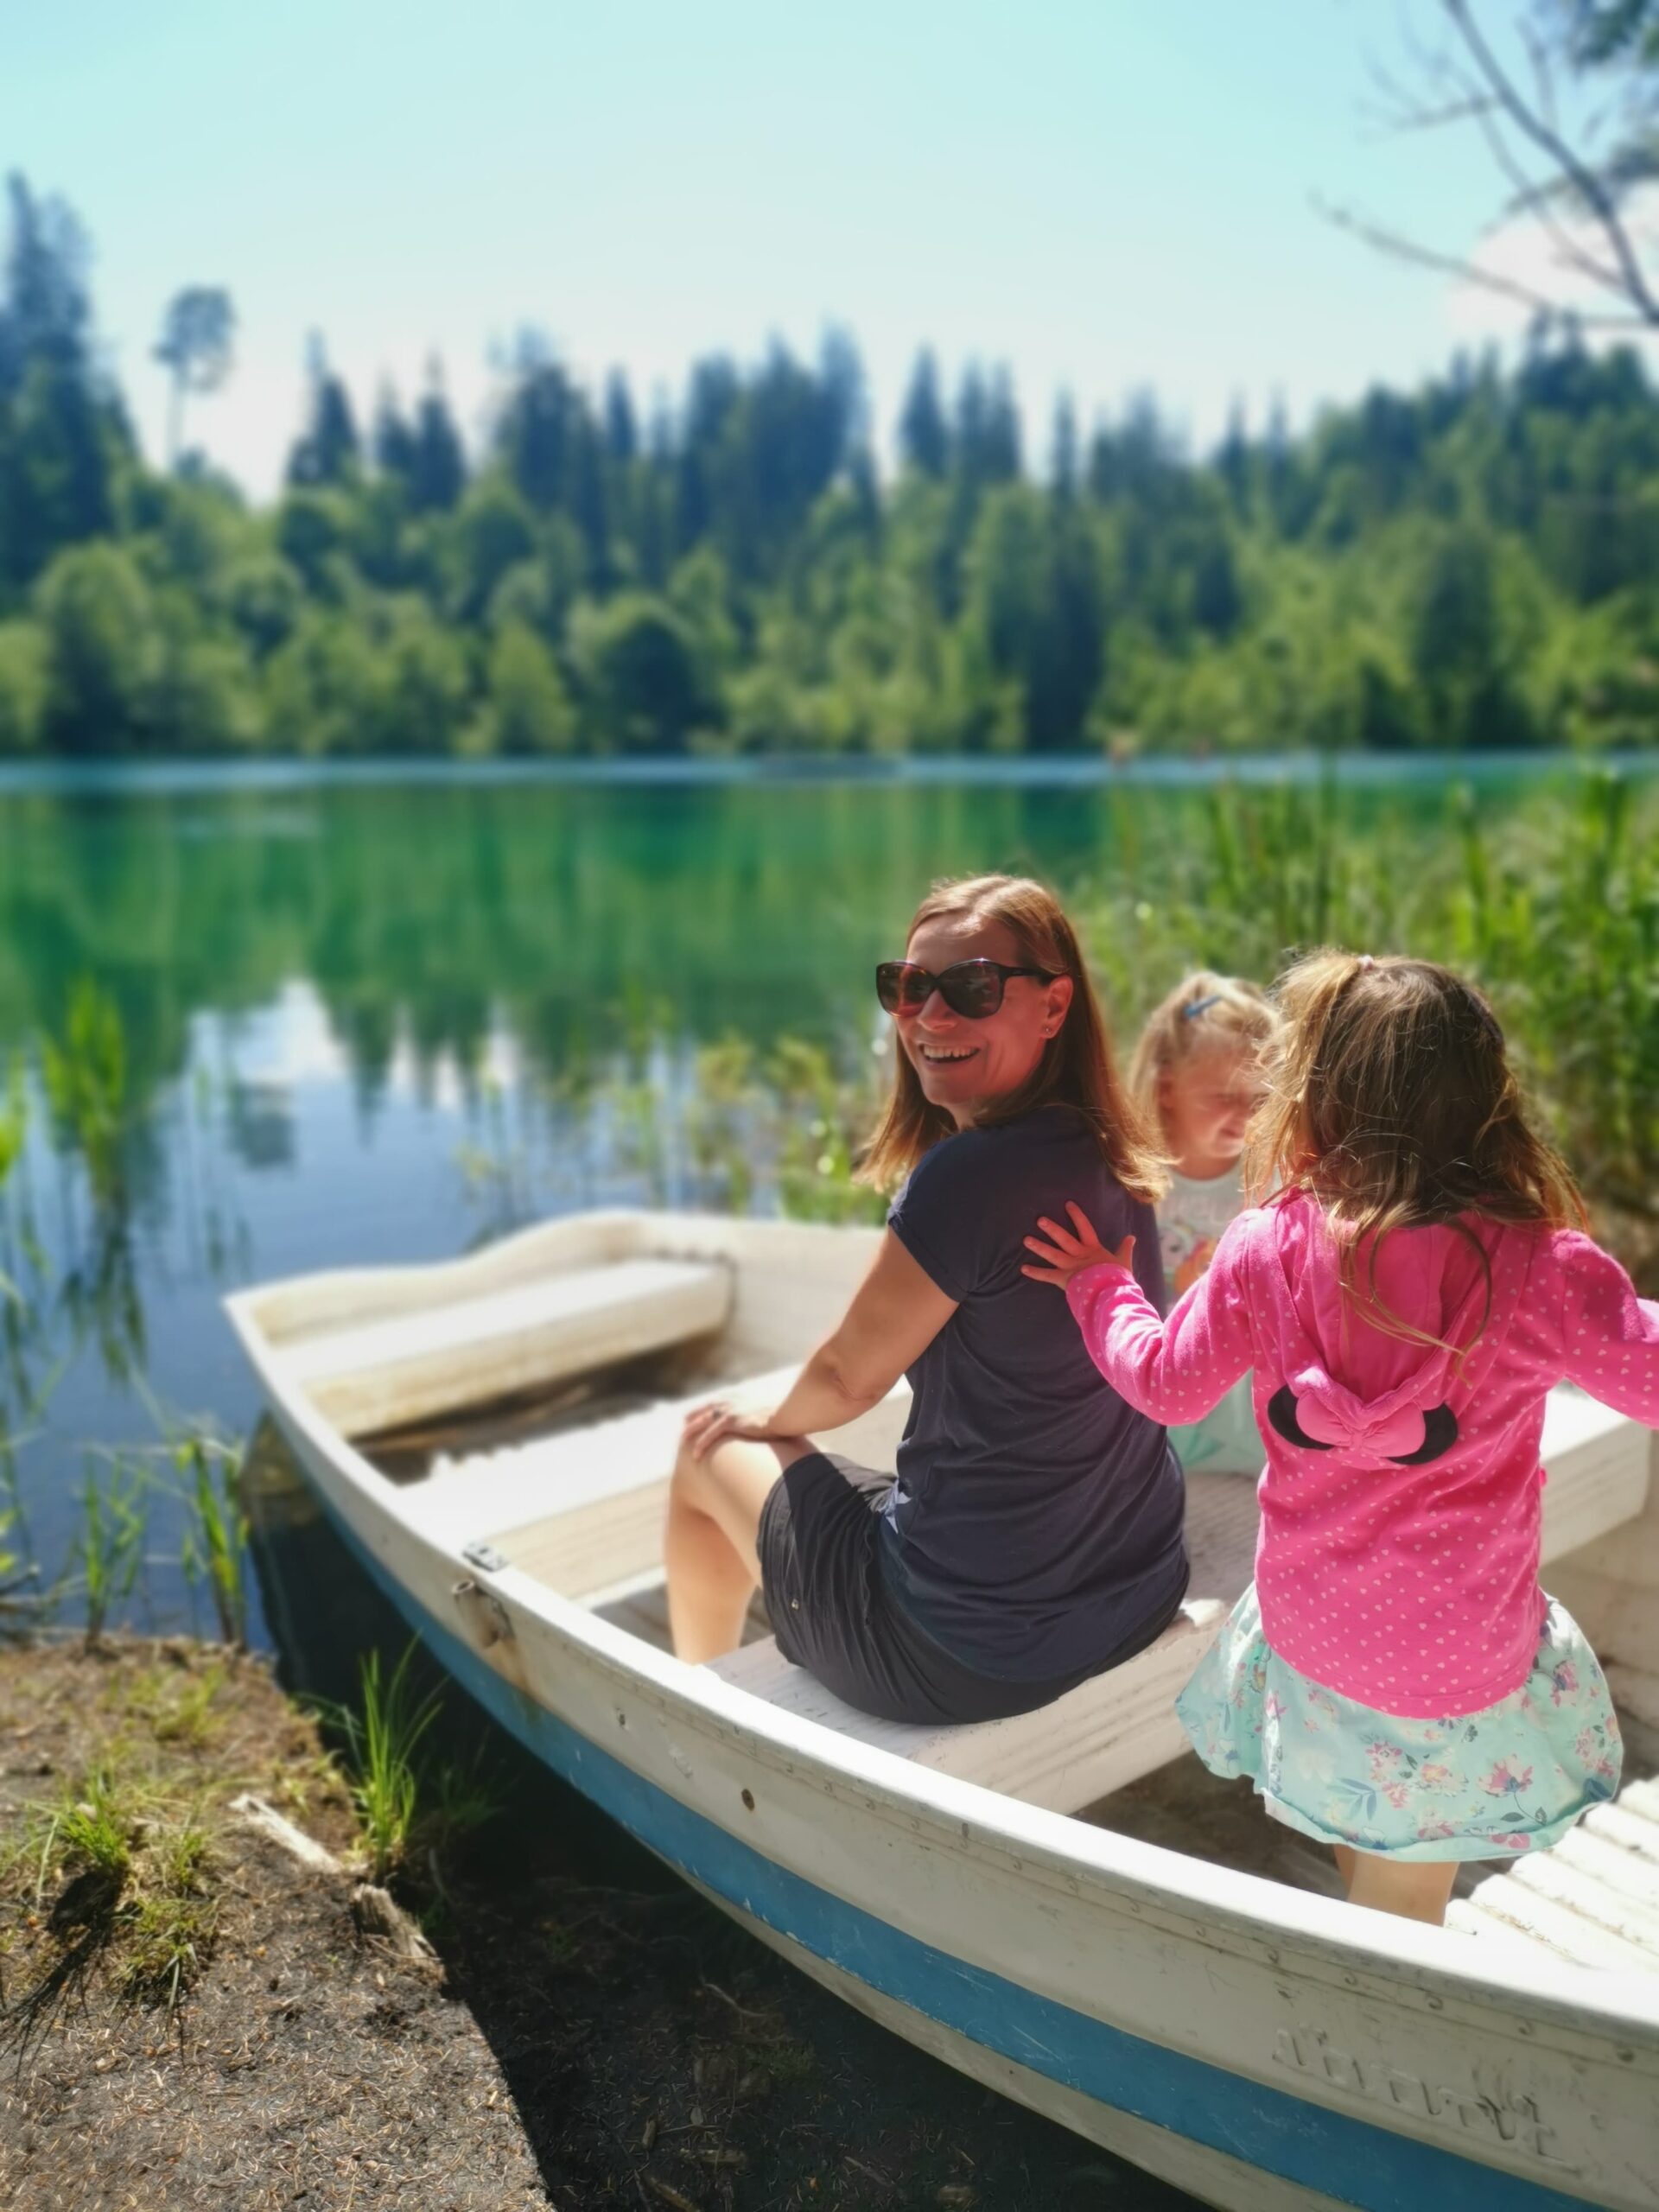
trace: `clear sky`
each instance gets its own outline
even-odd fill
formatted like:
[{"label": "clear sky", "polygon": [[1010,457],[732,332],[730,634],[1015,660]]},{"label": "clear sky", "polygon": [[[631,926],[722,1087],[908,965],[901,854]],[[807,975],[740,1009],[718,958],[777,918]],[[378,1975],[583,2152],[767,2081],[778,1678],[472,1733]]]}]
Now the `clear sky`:
[{"label": "clear sky", "polygon": [[917,347],[933,342],[952,376],[969,355],[1010,364],[1039,449],[1055,391],[1071,388],[1086,419],[1148,385],[1201,442],[1215,435],[1236,393],[1258,420],[1278,390],[1296,416],[1380,380],[1411,384],[1468,337],[1507,326],[1439,278],[1382,260],[1321,219],[1313,197],[1356,203],[1455,249],[1471,245],[1496,197],[1483,156],[1466,141],[1386,135],[1369,118],[1371,60],[1402,54],[1398,0],[843,0],[814,10],[780,0],[284,0],[272,7],[234,0],[1,0],[0,164],[70,200],[92,235],[99,321],[149,447],[159,449],[164,385],[148,353],[167,297],[183,283],[226,284],[239,312],[238,370],[224,394],[195,406],[190,435],[262,496],[274,486],[301,410],[305,334],[319,329],[365,415],[383,377],[411,394],[435,352],[470,435],[489,401],[489,346],[537,324],[581,374],[625,365],[643,403],[711,348],[753,358],[773,334],[809,350],[829,320],[845,324],[861,347],[884,442]]}]

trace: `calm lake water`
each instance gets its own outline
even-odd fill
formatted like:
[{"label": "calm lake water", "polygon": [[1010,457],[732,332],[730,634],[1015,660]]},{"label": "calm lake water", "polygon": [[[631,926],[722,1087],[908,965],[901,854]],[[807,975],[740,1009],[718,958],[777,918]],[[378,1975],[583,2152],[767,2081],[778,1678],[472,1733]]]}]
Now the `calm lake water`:
[{"label": "calm lake water", "polygon": [[[12,771],[0,781],[0,1065],[22,1055],[31,1109],[27,1144],[0,1196],[0,1269],[21,1295],[5,1299],[0,1426],[12,1436],[19,1518],[0,1547],[35,1559],[47,1584],[69,1574],[79,1491],[99,1449],[152,1446],[168,1418],[207,1414],[239,1437],[257,1408],[219,1305],[233,1287],[322,1267],[448,1256],[521,1221],[587,1204],[719,1199],[687,1134],[697,1048],[731,1037],[766,1052],[784,1033],[817,1042],[843,1071],[868,1070],[885,1037],[868,978],[931,876],[995,867],[1041,871],[1068,893],[1108,880],[1123,851],[1185,833],[1215,772],[1177,763],[1126,778],[1066,762],[1046,771],[930,765],[855,779],[696,767],[676,775],[307,769]],[[81,1154],[51,1127],[39,1087],[39,1040],[64,1035],[73,993],[88,977],[118,1010],[128,1064],[117,1206],[98,1205]],[[1445,763],[1345,766],[1338,801],[1361,835],[1384,814],[1428,827],[1444,808]],[[145,1569],[123,1610],[144,1626],[207,1624],[178,1563],[177,1511],[158,1496]],[[1493,817],[1557,766],[1490,762],[1457,768]],[[273,1592],[255,1591],[254,1640],[270,1641]],[[1241,772],[1257,780],[1308,772],[1306,765],[1258,761]],[[776,1204],[764,1166],[745,1203]]]}]

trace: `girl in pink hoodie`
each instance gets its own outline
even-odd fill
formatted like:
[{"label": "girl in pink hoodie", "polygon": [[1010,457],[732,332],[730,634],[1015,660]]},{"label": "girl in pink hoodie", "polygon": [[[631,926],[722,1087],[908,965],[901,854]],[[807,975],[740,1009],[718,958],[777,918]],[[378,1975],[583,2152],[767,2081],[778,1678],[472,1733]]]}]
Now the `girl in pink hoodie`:
[{"label": "girl in pink hoodie", "polygon": [[1166,1424],[1197,1421],[1249,1370],[1266,1456],[1255,1579],[1177,1705],[1185,1727],[1212,1771],[1251,1776],[1271,1815],[1333,1846],[1351,1901],[1440,1923],[1459,1862],[1545,1848],[1617,1785],[1622,1748],[1603,1673],[1574,1621],[1540,1588],[1541,1440],[1547,1390],[1564,1378],[1636,1419],[1659,1421],[1659,1305],[1638,1299],[1622,1268],[1583,1233],[1584,1207],[1566,1167],[1529,1124],[1497,1020],[1478,991],[1433,963],[1322,950],[1290,969],[1277,995],[1286,1020],[1250,1145],[1250,1186],[1274,1192],[1225,1230],[1209,1269],[1162,1322],[1128,1269],[1128,1244],[1109,1255],[1076,1205],[1070,1230],[1044,1217],[1025,1274],[1063,1287],[1095,1362],[1126,1401]]}]

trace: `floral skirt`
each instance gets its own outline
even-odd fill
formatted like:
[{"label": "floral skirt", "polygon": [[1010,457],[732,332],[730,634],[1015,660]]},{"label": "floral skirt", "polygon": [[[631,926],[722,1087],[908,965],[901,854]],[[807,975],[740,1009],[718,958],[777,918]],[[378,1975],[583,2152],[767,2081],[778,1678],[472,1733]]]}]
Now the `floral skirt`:
[{"label": "floral skirt", "polygon": [[1615,1794],[1623,1756],[1618,1726],[1602,1669],[1567,1610],[1550,1600],[1530,1675],[1516,1692],[1478,1713],[1427,1720],[1386,1714],[1322,1688],[1276,1656],[1264,1639],[1254,1586],[1245,1592],[1176,1704],[1180,1719],[1205,1764],[1220,1777],[1249,1775],[1269,1814],[1313,1838],[1408,1861],[1510,1857],[1555,1844],[1590,1806]]}]

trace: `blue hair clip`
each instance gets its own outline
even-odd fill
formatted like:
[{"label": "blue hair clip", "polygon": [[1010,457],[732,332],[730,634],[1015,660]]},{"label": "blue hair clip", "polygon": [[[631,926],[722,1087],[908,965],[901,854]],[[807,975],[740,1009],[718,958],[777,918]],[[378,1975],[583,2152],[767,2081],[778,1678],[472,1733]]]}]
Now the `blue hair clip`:
[{"label": "blue hair clip", "polygon": [[1186,1004],[1180,1008],[1180,1014],[1183,1020],[1196,1019],[1213,1007],[1222,1003],[1224,994],[1215,993]]}]

